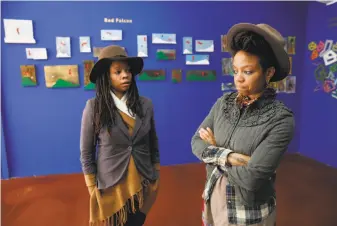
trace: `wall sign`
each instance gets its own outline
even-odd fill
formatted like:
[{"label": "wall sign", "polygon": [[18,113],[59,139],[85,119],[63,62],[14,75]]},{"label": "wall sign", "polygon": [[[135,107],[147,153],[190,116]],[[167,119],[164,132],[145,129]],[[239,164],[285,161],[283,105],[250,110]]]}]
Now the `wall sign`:
[{"label": "wall sign", "polygon": [[132,19],[119,18],[117,17],[115,18],[104,18],[104,22],[107,23],[132,23]]}]

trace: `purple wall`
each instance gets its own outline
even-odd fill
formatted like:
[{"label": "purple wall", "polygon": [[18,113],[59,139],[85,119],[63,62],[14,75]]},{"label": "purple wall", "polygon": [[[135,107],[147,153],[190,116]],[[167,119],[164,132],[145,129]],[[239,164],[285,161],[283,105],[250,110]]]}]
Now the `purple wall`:
[{"label": "purple wall", "polygon": [[[316,87],[324,82],[317,82],[315,75],[315,71],[320,64],[324,65],[323,58],[319,57],[311,61],[312,52],[308,48],[308,44],[313,41],[318,44],[321,40],[324,44],[326,40],[333,40],[334,45],[337,45],[337,3],[327,6],[321,3],[311,2],[308,6],[308,11],[306,29],[306,48],[304,56],[303,79],[301,83],[300,103],[301,115],[301,120],[298,126],[300,129],[300,144],[299,149],[300,153],[337,168],[337,98],[332,98],[332,92],[326,92],[323,90],[314,91]],[[334,69],[333,71],[335,79],[328,79],[336,83],[337,73]],[[330,70],[330,66],[323,67],[327,75]]]},{"label": "purple wall", "polygon": [[[285,36],[296,36],[297,43],[296,54],[293,59],[293,74],[300,78],[304,77],[301,60],[305,50],[305,22],[308,4],[304,2],[2,2],[2,17],[12,19],[31,19],[34,23],[36,45],[24,44],[4,44],[2,31],[1,41],[2,67],[2,96],[3,122],[9,171],[11,177],[80,172],[79,151],[79,136],[81,116],[86,100],[95,94],[83,90],[83,60],[94,59],[91,54],[79,53],[79,36],[91,36],[92,46],[103,46],[113,43],[100,41],[100,30],[107,28],[123,30],[123,41],[115,42],[126,47],[130,55],[136,55],[137,51],[136,34],[146,34],[149,38],[154,32],[177,33],[178,45],[155,45],[148,43],[150,57],[145,59],[145,69],[165,69],[167,74],[166,82],[139,82],[140,92],[153,100],[160,144],[162,165],[181,164],[199,161],[191,154],[190,140],[193,134],[217,98],[221,95],[221,82],[233,82],[232,77],[221,76],[221,58],[230,56],[221,52],[220,35],[225,34],[232,25],[239,22],[267,23],[275,27]],[[79,64],[81,88],[52,90],[45,87],[43,65]],[[181,42],[183,36],[191,36],[195,39],[210,39],[215,41],[215,52],[210,54],[210,65],[201,67],[185,65]],[[187,69],[213,69],[217,71],[218,77],[216,82],[187,82],[184,78],[182,84],[172,84],[170,80],[171,69],[183,69],[183,77]],[[36,64],[39,86],[30,88],[21,88],[20,64]],[[57,59],[55,51],[55,36],[71,36],[72,59]],[[48,61],[26,60],[25,47],[46,47],[48,51]],[[155,53],[157,48],[173,48],[177,50],[177,59],[172,62],[159,62],[155,60]],[[299,121],[298,94],[280,94],[279,98],[294,110],[297,122]],[[108,24],[103,22],[104,17],[120,17],[133,19],[133,24]],[[298,151],[299,132],[290,146],[290,151]]]}]

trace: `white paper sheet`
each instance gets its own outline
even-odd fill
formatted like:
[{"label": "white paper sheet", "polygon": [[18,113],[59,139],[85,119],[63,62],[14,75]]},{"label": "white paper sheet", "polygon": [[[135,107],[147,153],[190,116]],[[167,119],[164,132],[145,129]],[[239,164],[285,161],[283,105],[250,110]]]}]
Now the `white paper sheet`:
[{"label": "white paper sheet", "polygon": [[56,46],[57,52],[56,57],[59,58],[70,58],[71,56],[70,39],[70,37],[56,37]]},{"label": "white paper sheet", "polygon": [[26,53],[27,59],[40,60],[44,60],[48,59],[47,55],[47,51],[46,48],[26,48]]},{"label": "white paper sheet", "polygon": [[137,53],[138,51],[137,56],[140,57],[148,57],[148,53],[147,40],[147,35],[137,35]]},{"label": "white paper sheet", "polygon": [[101,40],[108,41],[106,40],[111,41],[118,41],[122,40],[122,30],[101,30]]},{"label": "white paper sheet", "polygon": [[90,37],[88,36],[81,36],[80,38],[79,36],[80,43],[79,41],[80,45],[80,52],[88,53],[91,52],[91,48]]},{"label": "white paper sheet", "polygon": [[33,29],[33,25],[32,20],[25,20],[7,19],[3,19],[4,23],[4,29],[5,33],[4,42],[7,43],[36,43],[36,41],[34,38]]}]

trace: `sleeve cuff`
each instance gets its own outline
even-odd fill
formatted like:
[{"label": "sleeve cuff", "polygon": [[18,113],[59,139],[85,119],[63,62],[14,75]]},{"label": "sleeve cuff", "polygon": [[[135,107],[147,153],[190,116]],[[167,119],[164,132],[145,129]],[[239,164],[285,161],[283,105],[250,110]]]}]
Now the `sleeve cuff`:
[{"label": "sleeve cuff", "polygon": [[224,167],[227,166],[227,157],[229,153],[233,152],[232,150],[220,147],[213,146],[209,146],[205,151],[202,156],[203,161],[206,163],[212,163],[216,165]]},{"label": "sleeve cuff", "polygon": [[86,174],[84,175],[86,186],[88,187],[95,186],[96,184],[96,176],[93,174]]}]

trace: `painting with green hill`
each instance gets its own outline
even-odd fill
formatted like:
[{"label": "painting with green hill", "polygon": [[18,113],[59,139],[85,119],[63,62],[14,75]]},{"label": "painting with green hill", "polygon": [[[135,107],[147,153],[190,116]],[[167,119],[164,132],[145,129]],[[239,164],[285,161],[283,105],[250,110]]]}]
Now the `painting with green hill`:
[{"label": "painting with green hill", "polygon": [[73,88],[78,87],[80,86],[79,82],[78,65],[56,65],[54,66],[44,66],[45,79],[47,88]]},{"label": "painting with green hill", "polygon": [[138,79],[138,80],[143,81],[161,81],[165,80],[166,76],[165,74],[165,70],[144,70],[139,74]]},{"label": "painting with green hill", "polygon": [[182,80],[182,70],[180,69],[173,69],[172,72],[172,77],[171,79],[173,83],[180,83]]},{"label": "painting with green hill", "polygon": [[174,49],[158,49],[156,53],[156,59],[159,60],[175,60],[176,58],[176,50]]},{"label": "painting with green hill", "polygon": [[22,65],[20,66],[21,76],[21,83],[23,87],[37,86],[37,82],[36,75],[35,65]]},{"label": "painting with green hill", "polygon": [[216,79],[216,71],[214,70],[188,70],[186,74],[186,80],[189,81],[215,81]]},{"label": "painting with green hill", "polygon": [[90,73],[94,65],[94,61],[92,60],[84,60],[83,65],[84,63],[84,89],[87,90],[94,90],[95,88],[95,84],[91,82],[89,76],[90,78]]}]

